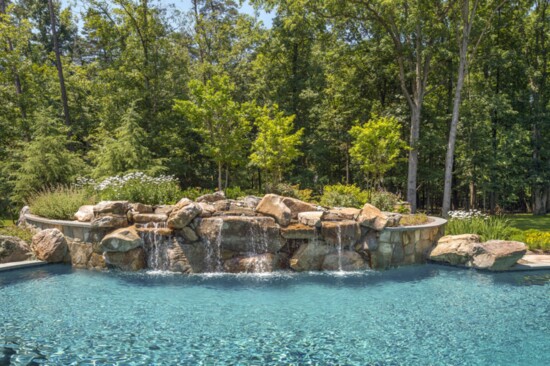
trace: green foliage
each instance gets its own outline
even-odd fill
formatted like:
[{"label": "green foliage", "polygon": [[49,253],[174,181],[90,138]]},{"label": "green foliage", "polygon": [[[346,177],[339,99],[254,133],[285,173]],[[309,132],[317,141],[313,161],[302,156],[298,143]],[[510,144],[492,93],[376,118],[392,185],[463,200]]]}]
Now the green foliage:
[{"label": "green foliage", "polygon": [[121,123],[119,127],[115,129],[113,137],[106,133],[102,133],[99,139],[99,146],[89,154],[96,165],[93,171],[93,175],[97,177],[105,177],[133,171],[144,171],[153,174],[162,170],[158,159],[154,159],[150,150],[144,145],[147,138],[145,130],[141,128],[138,122],[140,118],[139,114],[135,111],[135,102],[125,112],[121,118]]},{"label": "green foliage", "polygon": [[523,230],[527,230],[534,229],[541,231],[550,231],[550,215],[544,215],[522,214],[518,214],[514,215],[507,215],[506,218],[510,221],[510,225],[515,228]]},{"label": "green foliage", "polygon": [[19,227],[13,224],[8,224],[10,225],[0,225],[0,235],[11,236],[17,237],[28,243],[30,243],[32,239],[33,235],[33,233],[30,229],[26,228]]},{"label": "green foliage", "polygon": [[382,191],[378,191],[376,190],[371,192],[369,197],[368,202],[381,210],[390,212],[394,211],[394,206],[401,201],[399,196],[394,194],[390,192]]},{"label": "green foliage", "polygon": [[261,196],[261,193],[255,190],[251,189],[246,189],[244,190],[237,186],[238,187],[230,187],[226,188],[224,192],[227,199],[239,199],[249,195],[257,196]]},{"label": "green foliage", "polygon": [[320,199],[320,203],[322,206],[333,207],[353,207],[360,208],[369,201],[370,193],[362,190],[358,187],[354,185],[349,185],[338,184],[334,185],[328,185],[323,188],[323,193]]},{"label": "green foliage", "polygon": [[164,176],[152,177],[142,172],[135,172],[120,176],[115,176],[107,178],[95,185],[95,189],[98,195],[101,200],[124,200],[154,205],[159,204],[173,204],[183,197],[180,188],[176,179],[170,176]]},{"label": "green foliage", "polygon": [[315,203],[316,201],[313,195],[313,191],[310,189],[300,189],[299,185],[293,185],[285,183],[278,183],[274,184],[268,183],[270,184],[266,184],[266,192],[275,194],[283,196],[296,198],[304,201],[309,202]]},{"label": "green foliage", "polygon": [[550,252],[550,232],[532,229],[524,231],[517,229],[514,230],[510,236],[510,240],[520,241],[524,243],[528,246],[529,250],[540,250],[546,252]]},{"label": "green foliage", "polygon": [[76,176],[83,173],[85,169],[84,161],[74,152],[68,150],[67,146],[69,141],[67,137],[68,130],[59,119],[51,117],[54,113],[51,109],[42,109],[33,116],[33,131],[32,140],[22,149],[22,160],[20,168],[12,174],[15,181],[15,194],[17,199],[25,200],[34,192],[44,187],[53,187],[71,183]]},{"label": "green foliage", "polygon": [[188,187],[181,191],[180,192],[180,197],[183,198],[187,198],[191,200],[196,200],[196,198],[205,194],[213,193],[213,191],[209,189],[206,189],[198,187]]},{"label": "green foliage", "polygon": [[429,219],[427,215],[422,213],[418,213],[416,214],[409,214],[403,215],[400,221],[400,225],[403,226],[409,226],[420,225],[425,224],[429,222]]},{"label": "green foliage", "polygon": [[375,117],[361,126],[353,126],[349,132],[354,139],[349,152],[352,158],[368,176],[370,181],[380,186],[387,171],[395,165],[400,155],[407,145],[401,138],[400,127],[398,120],[393,117]]},{"label": "green foliage", "polygon": [[81,206],[95,204],[97,199],[87,190],[80,188],[61,186],[53,188],[46,188],[32,195],[28,200],[31,213],[43,217],[52,219],[69,220],[73,220],[75,214]]},{"label": "green foliage", "polygon": [[492,240],[509,240],[514,231],[510,226],[510,221],[504,217],[500,216],[492,216],[488,217],[474,217],[463,219],[450,219],[447,224],[446,229],[446,235],[475,234],[479,235],[483,241]]},{"label": "green foliage", "polygon": [[278,183],[282,181],[283,172],[291,167],[290,163],[302,154],[298,148],[301,143],[301,139],[303,132],[303,128],[293,133],[295,115],[285,117],[284,112],[280,111],[278,105],[274,104],[271,108],[265,107],[260,110],[260,115],[255,119],[255,124],[258,129],[258,133],[256,139],[252,145],[252,153],[250,156],[250,164],[266,171],[271,178],[272,182]]}]

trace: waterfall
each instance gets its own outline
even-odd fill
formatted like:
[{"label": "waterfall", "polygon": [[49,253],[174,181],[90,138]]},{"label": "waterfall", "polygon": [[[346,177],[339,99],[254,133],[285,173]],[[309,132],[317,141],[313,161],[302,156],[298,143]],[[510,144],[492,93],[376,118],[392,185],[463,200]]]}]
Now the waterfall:
[{"label": "waterfall", "polygon": [[268,235],[267,228],[258,221],[260,220],[254,220],[254,223],[251,224],[249,229],[250,241],[250,254],[257,257],[248,263],[250,263],[246,270],[248,272],[252,272],[257,273],[266,272],[270,271],[270,267],[266,262],[266,258],[261,258],[257,255],[268,253]]},{"label": "waterfall", "polygon": [[338,272],[342,272],[343,271],[342,262],[342,235],[341,230],[342,232],[341,225],[337,225],[337,241],[338,247],[337,245],[338,263]]},{"label": "waterfall", "polygon": [[205,272],[223,272],[223,267],[221,251],[222,239],[223,219],[218,217],[215,221],[217,228],[217,234],[215,238],[212,243],[211,240],[206,237],[202,238],[202,240],[205,245],[206,250],[205,261]]},{"label": "waterfall", "polygon": [[166,250],[167,246],[162,235],[159,234],[159,229],[163,229],[166,228],[166,223],[153,222],[145,225],[145,228],[152,229],[146,232],[144,240],[147,245],[147,267],[154,270],[167,271],[169,266]]}]

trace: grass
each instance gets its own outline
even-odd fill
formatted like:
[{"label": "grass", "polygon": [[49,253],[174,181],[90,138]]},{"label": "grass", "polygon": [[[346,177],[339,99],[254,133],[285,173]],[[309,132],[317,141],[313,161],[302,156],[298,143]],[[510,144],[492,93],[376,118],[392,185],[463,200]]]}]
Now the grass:
[{"label": "grass", "polygon": [[95,203],[95,198],[90,195],[90,193],[83,189],[64,187],[58,187],[51,189],[46,189],[37,193],[29,199],[29,204],[31,213],[40,216],[52,219],[72,220],[74,215],[78,210],[80,206],[87,205]]},{"label": "grass", "polygon": [[429,222],[429,219],[427,215],[420,213],[416,213],[418,214],[411,214],[403,215],[401,220],[400,223],[401,226],[409,226],[420,225],[425,224]]},{"label": "grass", "polygon": [[14,224],[12,220],[8,220],[2,219],[0,222],[0,235],[13,236],[17,237],[29,243],[30,243],[33,235],[33,233],[28,229],[18,227]]},{"label": "grass", "polygon": [[508,215],[505,217],[509,220],[510,226],[522,230],[529,230],[533,229],[541,231],[550,232],[550,215],[541,216],[537,216],[530,214],[517,214],[513,215]]}]

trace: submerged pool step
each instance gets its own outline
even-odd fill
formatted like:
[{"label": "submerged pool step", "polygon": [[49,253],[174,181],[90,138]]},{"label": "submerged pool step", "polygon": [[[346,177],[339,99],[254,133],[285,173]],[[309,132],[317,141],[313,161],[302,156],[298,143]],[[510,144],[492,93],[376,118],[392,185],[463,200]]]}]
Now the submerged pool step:
[{"label": "submerged pool step", "polygon": [[2,264],[0,264],[0,272],[12,270],[16,269],[20,269],[39,266],[47,265],[48,263],[44,261],[36,260],[32,260],[30,261],[26,261],[14,262]]}]

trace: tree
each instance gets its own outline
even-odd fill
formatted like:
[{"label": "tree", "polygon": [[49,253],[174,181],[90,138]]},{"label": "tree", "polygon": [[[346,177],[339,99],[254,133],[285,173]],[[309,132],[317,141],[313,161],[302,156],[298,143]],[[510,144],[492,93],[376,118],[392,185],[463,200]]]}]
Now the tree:
[{"label": "tree", "polygon": [[95,165],[93,175],[97,177],[103,177],[116,175],[132,171],[143,171],[153,174],[163,169],[158,159],[154,159],[152,153],[144,144],[147,137],[143,128],[141,128],[138,122],[140,117],[135,110],[135,106],[133,103],[121,117],[121,124],[114,132],[114,137],[111,137],[109,133],[102,133],[98,147],[90,153],[90,155]]},{"label": "tree", "polygon": [[273,183],[278,183],[282,181],[284,171],[290,169],[292,161],[302,154],[298,148],[301,144],[301,140],[303,133],[303,127],[294,133],[294,123],[295,115],[285,116],[283,111],[279,111],[279,106],[275,104],[271,107],[264,107],[261,109],[260,116],[255,120],[255,124],[258,130],[257,136],[252,145],[252,153],[250,156],[250,164],[266,171],[271,178]]},{"label": "tree", "polygon": [[393,117],[379,117],[375,116],[364,125],[357,125],[352,127],[349,132],[353,139],[352,146],[349,151],[353,161],[359,165],[361,169],[368,177],[370,182],[379,187],[382,185],[385,173],[393,167],[396,163],[403,150],[407,147],[406,143],[401,139],[400,127],[397,119]]},{"label": "tree", "polygon": [[235,86],[229,79],[227,75],[213,77],[205,83],[196,79],[189,82],[191,100],[175,100],[174,109],[194,124],[195,131],[202,137],[204,153],[218,166],[218,189],[223,190],[223,169],[228,170],[230,166],[238,164],[242,161],[246,153],[246,137],[251,128],[243,112],[240,104],[234,101],[231,94],[235,90]]},{"label": "tree", "polygon": [[17,200],[24,200],[33,192],[42,188],[71,183],[73,179],[79,175],[84,175],[86,168],[82,159],[75,153],[68,150],[67,128],[58,119],[51,117],[55,113],[50,109],[41,109],[33,115],[33,129],[32,140],[22,149],[22,161],[19,169],[14,172],[12,177],[15,182],[15,193]]}]

